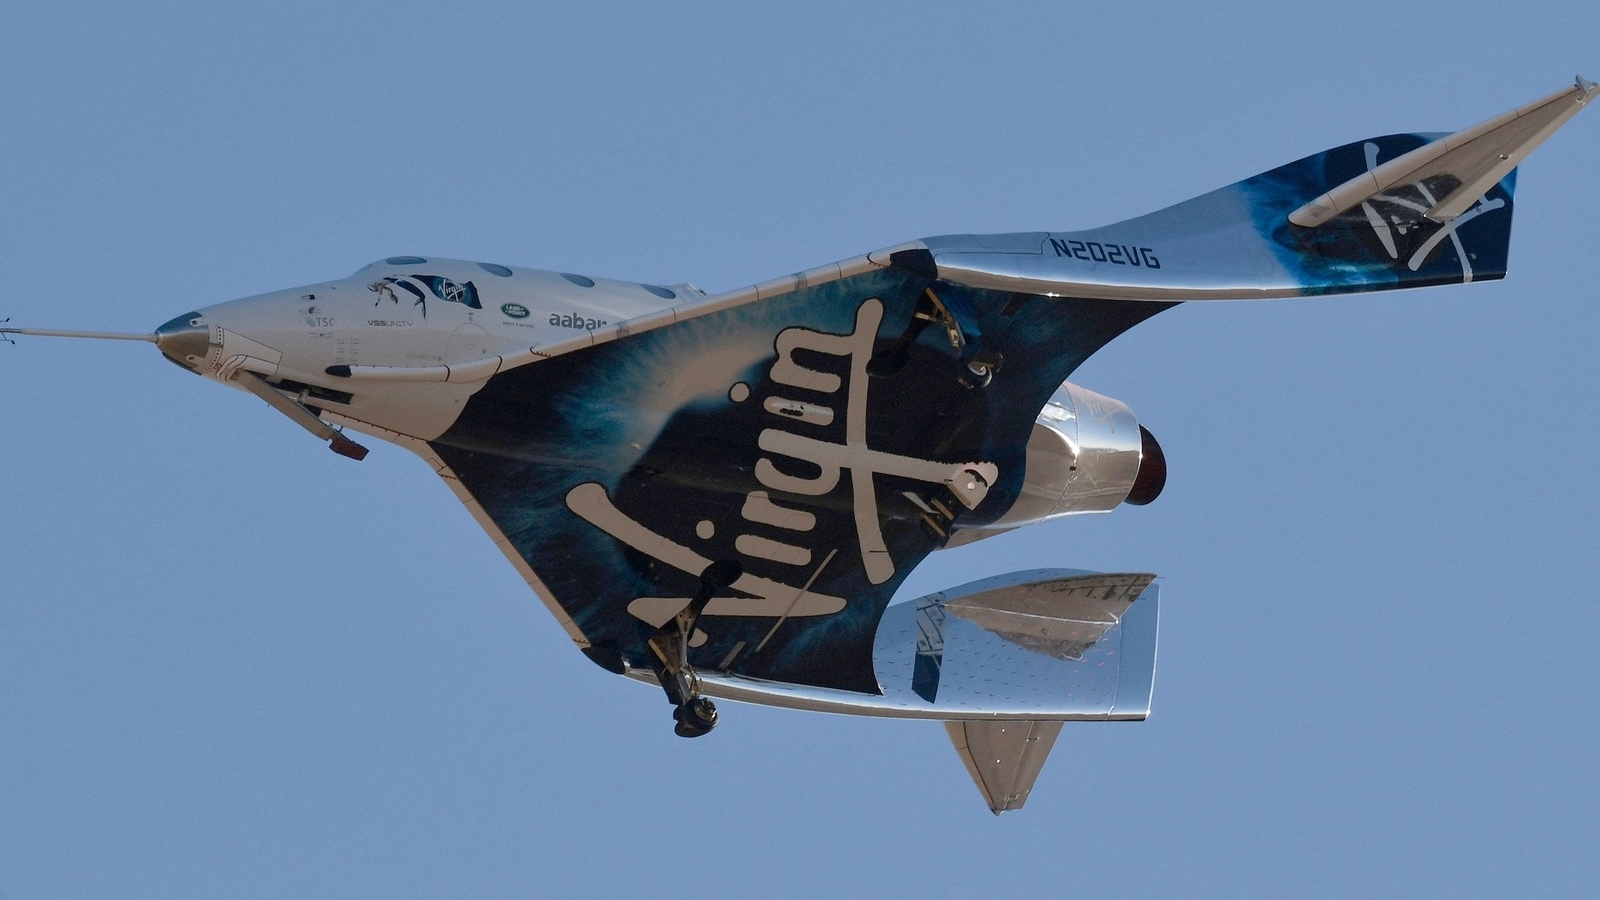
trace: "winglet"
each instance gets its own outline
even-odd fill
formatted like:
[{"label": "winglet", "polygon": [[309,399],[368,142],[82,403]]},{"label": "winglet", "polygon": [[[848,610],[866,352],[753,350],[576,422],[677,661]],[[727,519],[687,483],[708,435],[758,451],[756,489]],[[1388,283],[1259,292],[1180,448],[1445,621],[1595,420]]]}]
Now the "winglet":
[{"label": "winglet", "polygon": [[1446,175],[1456,185],[1424,214],[1431,220],[1445,222],[1462,215],[1534,150],[1600,92],[1600,86],[1579,76],[1571,87],[1467,129],[1422,146],[1359,175],[1296,209],[1288,218],[1293,225],[1315,228],[1381,192],[1396,186]]}]

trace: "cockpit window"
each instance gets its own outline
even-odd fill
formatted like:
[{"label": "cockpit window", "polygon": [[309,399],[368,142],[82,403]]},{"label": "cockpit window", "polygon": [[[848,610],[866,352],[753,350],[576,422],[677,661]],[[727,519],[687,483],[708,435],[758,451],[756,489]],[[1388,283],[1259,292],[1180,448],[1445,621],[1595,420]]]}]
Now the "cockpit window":
[{"label": "cockpit window", "polygon": [[582,287],[591,288],[595,286],[595,281],[588,277],[581,275],[566,273],[560,273],[561,277],[574,284]]},{"label": "cockpit window", "polygon": [[511,269],[505,266],[492,263],[486,263],[480,262],[477,265],[484,270],[492,274],[502,277],[510,277],[514,274]]},{"label": "cockpit window", "polygon": [[663,299],[670,300],[678,298],[676,292],[668,288],[656,285],[646,284],[641,285],[645,290],[654,295]]},{"label": "cockpit window", "polygon": [[413,256],[397,256],[388,258],[384,261],[390,265],[405,266],[426,264],[428,261],[424,258]]}]

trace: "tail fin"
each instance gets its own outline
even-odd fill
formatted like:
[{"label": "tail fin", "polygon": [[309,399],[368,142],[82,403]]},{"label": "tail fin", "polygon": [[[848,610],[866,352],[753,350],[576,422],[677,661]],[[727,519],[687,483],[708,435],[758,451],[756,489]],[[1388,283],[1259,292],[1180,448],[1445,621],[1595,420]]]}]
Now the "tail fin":
[{"label": "tail fin", "polygon": [[1364,140],[1327,150],[1149,215],[1084,232],[945,236],[924,241],[939,278],[975,287],[1071,297],[1142,300],[1257,299],[1415,287],[1502,278],[1506,271],[1516,165],[1600,93],[1600,86],[1579,78],[1574,86],[1455,134],[1396,134]]},{"label": "tail fin", "polygon": [[969,774],[995,815],[1023,807],[1063,725],[1061,721],[976,720],[944,722],[947,732]]},{"label": "tail fin", "polygon": [[1438,222],[1427,215],[1462,182],[1447,172],[1369,192],[1342,211],[1316,206],[1323,213],[1311,227],[1297,224],[1294,215],[1318,202],[1298,203],[1311,192],[1323,191],[1319,200],[1349,183],[1372,184],[1372,172],[1417,151],[1429,149],[1447,138],[1438,134],[1395,134],[1353,143],[1319,153],[1239,183],[1236,187],[1251,198],[1251,216],[1279,260],[1308,294],[1415,287],[1499,279],[1506,276],[1516,171],[1510,171],[1478,197],[1471,207],[1455,218]]},{"label": "tail fin", "polygon": [[1579,76],[1573,86],[1478,125],[1422,146],[1378,166],[1369,153],[1366,173],[1354,176],[1295,210],[1288,218],[1297,226],[1316,227],[1377,194],[1407,184],[1426,184],[1441,195],[1422,214],[1433,221],[1446,222],[1463,215],[1480,198],[1519,164],[1529,153],[1570,119],[1600,91],[1600,86]]},{"label": "tail fin", "polygon": [[[1600,91],[1600,87],[1580,77],[1568,88],[1452,135],[1393,135],[1336,148],[1246,181],[1244,187],[1267,200],[1274,243],[1294,252],[1310,292],[1332,292],[1382,281],[1386,269],[1399,288],[1504,278],[1510,235],[1516,166]],[[1281,203],[1320,183],[1328,189],[1280,218]]]}]

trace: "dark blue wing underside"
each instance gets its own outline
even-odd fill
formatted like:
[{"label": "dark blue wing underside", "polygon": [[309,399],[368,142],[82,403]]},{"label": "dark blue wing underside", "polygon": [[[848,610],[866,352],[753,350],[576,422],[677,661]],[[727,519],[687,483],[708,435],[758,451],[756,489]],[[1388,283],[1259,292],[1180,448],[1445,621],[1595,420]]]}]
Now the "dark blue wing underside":
[{"label": "dark blue wing underside", "polygon": [[[1012,505],[1023,483],[1024,450],[1036,415],[1056,387],[1087,357],[1120,333],[1172,304],[1050,298],[964,288],[895,267],[807,288],[498,374],[471,399],[456,424],[432,444],[592,643],[592,654],[644,667],[649,620],[695,592],[704,561],[737,560],[749,578],[706,610],[690,660],[697,668],[876,694],[871,652],[878,621],[898,585],[943,539],[924,524],[924,510],[944,490],[924,470],[968,463],[991,464],[999,475],[975,509],[956,508],[959,523],[991,522]],[[930,290],[946,306],[970,311],[966,351],[956,348],[943,327],[913,328],[913,315]],[[1004,361],[988,387],[964,386],[962,354],[978,344]],[[890,364],[862,374],[868,357],[896,356]]]}]

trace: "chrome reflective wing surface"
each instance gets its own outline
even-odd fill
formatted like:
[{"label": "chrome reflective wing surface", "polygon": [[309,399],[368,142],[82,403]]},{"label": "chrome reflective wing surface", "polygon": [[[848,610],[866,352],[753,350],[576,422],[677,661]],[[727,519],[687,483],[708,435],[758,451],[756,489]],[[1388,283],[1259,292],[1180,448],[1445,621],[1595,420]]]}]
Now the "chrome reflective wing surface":
[{"label": "chrome reflective wing surface", "polygon": [[1021,572],[984,580],[888,608],[876,636],[874,660],[881,696],[825,689],[725,674],[701,673],[702,686],[708,695],[800,709],[905,718],[1065,721],[1143,720],[1149,715],[1156,657],[1159,610],[1158,588],[1147,574],[1112,575],[1060,569]]}]

